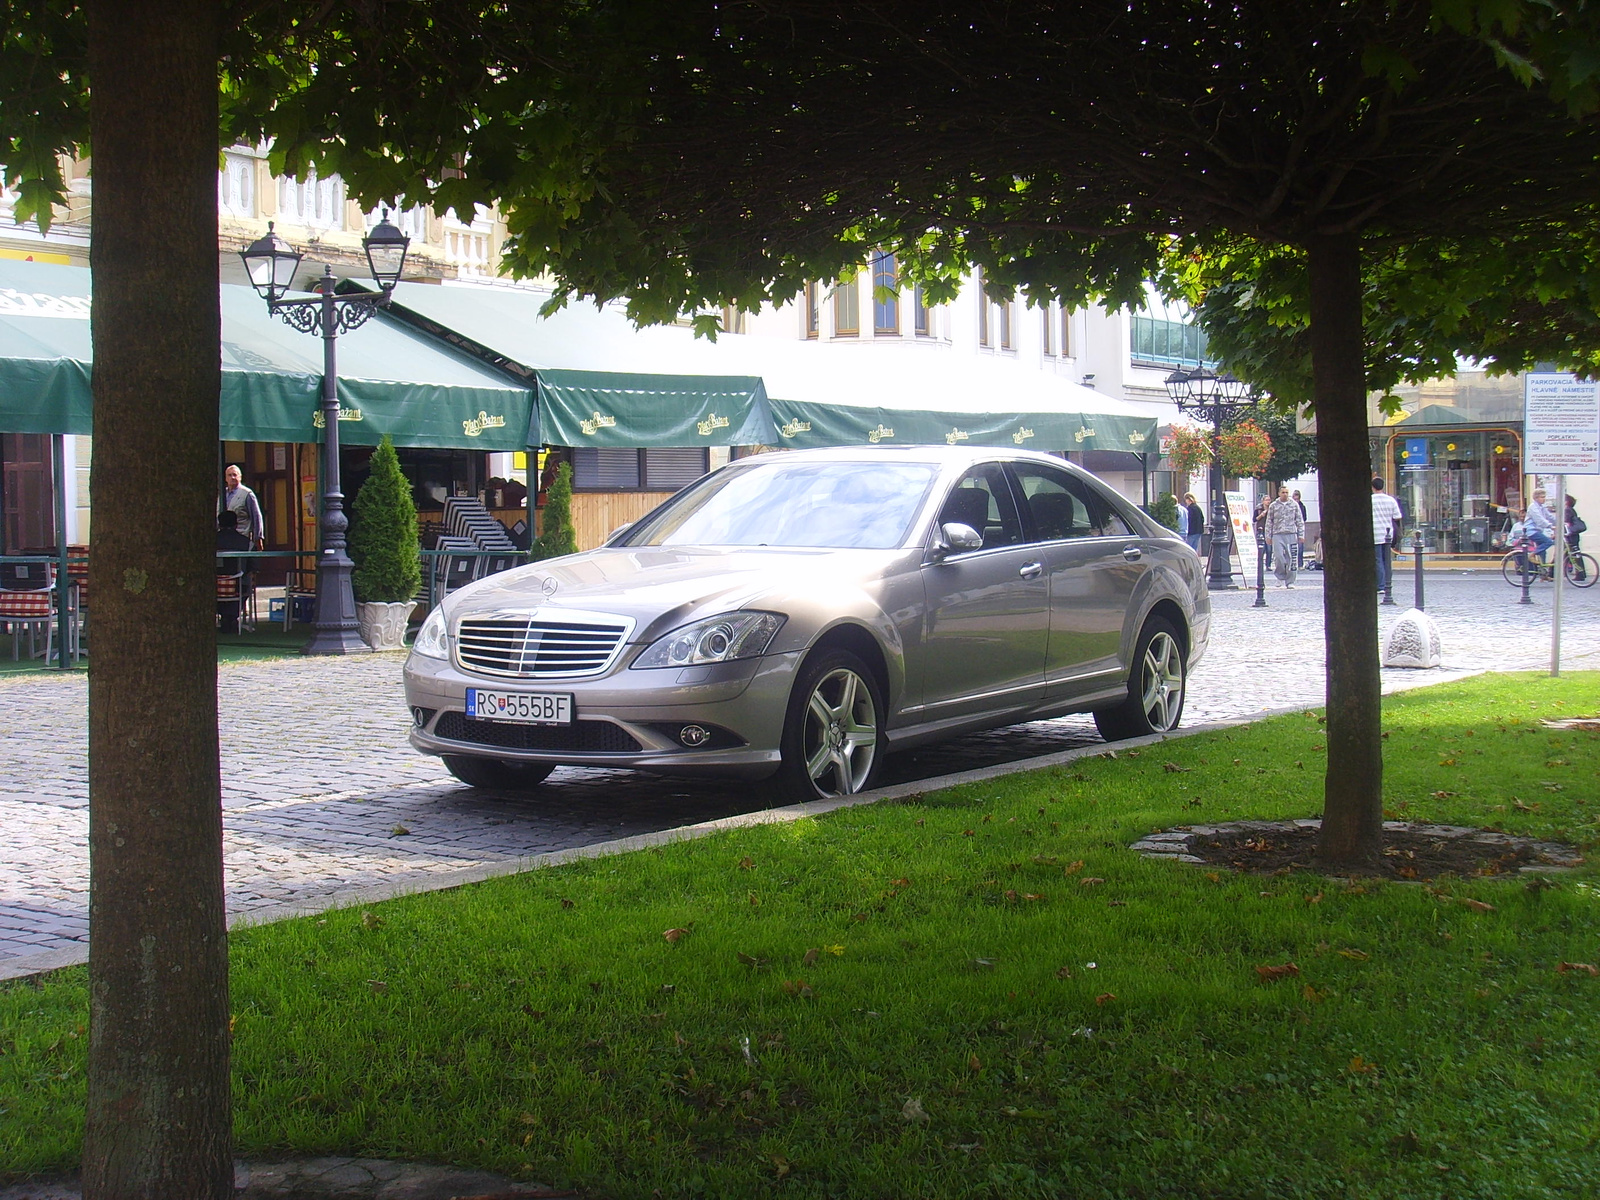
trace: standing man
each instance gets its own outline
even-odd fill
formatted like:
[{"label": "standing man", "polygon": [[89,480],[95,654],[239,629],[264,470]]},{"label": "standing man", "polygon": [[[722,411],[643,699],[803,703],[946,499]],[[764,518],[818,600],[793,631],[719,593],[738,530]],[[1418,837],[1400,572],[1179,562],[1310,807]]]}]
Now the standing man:
[{"label": "standing man", "polygon": [[1391,543],[1397,539],[1402,513],[1397,501],[1385,492],[1385,482],[1382,477],[1374,476],[1371,482],[1373,492],[1371,505],[1372,523],[1379,592],[1387,592],[1391,585]]},{"label": "standing man", "polygon": [[257,497],[253,491],[242,484],[242,474],[239,466],[230,463],[225,470],[225,490],[218,504],[218,513],[231,512],[235,514],[234,528],[249,538],[251,550],[264,550],[264,521]]},{"label": "standing man", "polygon": [[1275,573],[1283,587],[1293,589],[1298,565],[1296,548],[1304,540],[1305,520],[1301,507],[1291,498],[1288,485],[1280,485],[1276,500],[1268,507],[1263,525],[1264,535],[1270,540]]},{"label": "standing man", "polygon": [[1193,493],[1189,492],[1184,495],[1184,505],[1188,513],[1188,522],[1186,540],[1193,549],[1204,557],[1202,538],[1205,532],[1205,521],[1204,514]]},{"label": "standing man", "polygon": [[1308,512],[1307,508],[1303,500],[1301,491],[1297,488],[1293,493],[1293,499],[1299,510],[1302,523],[1301,531],[1297,549],[1297,569],[1303,569],[1304,565],[1305,531],[1304,525]]}]

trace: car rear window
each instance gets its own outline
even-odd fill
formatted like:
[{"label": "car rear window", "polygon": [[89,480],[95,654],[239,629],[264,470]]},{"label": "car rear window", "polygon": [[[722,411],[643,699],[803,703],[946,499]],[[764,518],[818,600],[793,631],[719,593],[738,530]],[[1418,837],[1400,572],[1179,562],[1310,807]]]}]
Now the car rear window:
[{"label": "car rear window", "polygon": [[887,549],[901,545],[939,469],[931,463],[783,461],[776,457],[765,461],[726,468],[693,485],[627,533],[615,544],[637,546],[688,545]]}]

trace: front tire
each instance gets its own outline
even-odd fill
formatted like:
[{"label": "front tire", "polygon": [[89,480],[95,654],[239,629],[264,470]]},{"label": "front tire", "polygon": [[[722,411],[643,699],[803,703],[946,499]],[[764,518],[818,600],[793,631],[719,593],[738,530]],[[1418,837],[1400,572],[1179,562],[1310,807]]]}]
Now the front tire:
[{"label": "front tire", "polygon": [[1178,630],[1164,617],[1151,617],[1146,622],[1136,642],[1127,700],[1113,708],[1096,710],[1094,716],[1098,730],[1108,742],[1167,732],[1177,727],[1181,719],[1186,690],[1187,659]]},{"label": "front tire", "polygon": [[872,786],[884,757],[886,741],[883,729],[886,707],[882,691],[872,670],[857,656],[845,650],[827,650],[807,657],[790,698],[781,747],[780,783],[792,799],[801,802],[860,792]]},{"label": "front tire", "polygon": [[445,755],[442,760],[447,770],[460,781],[472,787],[513,793],[532,791],[552,773],[555,764],[501,760],[465,756]]}]

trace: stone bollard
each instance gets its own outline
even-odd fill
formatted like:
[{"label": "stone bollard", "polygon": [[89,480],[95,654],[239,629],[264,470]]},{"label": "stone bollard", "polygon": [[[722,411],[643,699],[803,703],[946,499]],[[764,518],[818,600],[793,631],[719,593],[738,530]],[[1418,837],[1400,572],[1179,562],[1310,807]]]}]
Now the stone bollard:
[{"label": "stone bollard", "polygon": [[1438,666],[1442,658],[1441,641],[1437,623],[1420,609],[1412,608],[1401,614],[1392,628],[1385,645],[1382,660],[1383,667],[1430,668]]}]

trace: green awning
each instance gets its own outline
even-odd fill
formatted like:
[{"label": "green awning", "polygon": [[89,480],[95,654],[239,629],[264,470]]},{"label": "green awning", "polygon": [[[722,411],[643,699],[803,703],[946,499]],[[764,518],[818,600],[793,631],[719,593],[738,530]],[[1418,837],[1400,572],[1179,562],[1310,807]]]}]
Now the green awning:
[{"label": "green awning", "polygon": [[630,448],[772,444],[774,434],[761,374],[746,367],[723,367],[731,338],[717,345],[691,338],[685,330],[662,328],[636,329],[619,314],[598,312],[585,306],[541,317],[545,294],[503,286],[439,286],[403,283],[396,290],[395,311],[422,331],[538,383],[537,436],[542,444]]},{"label": "green awning", "polygon": [[1048,451],[1079,450],[1143,450],[1154,445],[1156,418],[1102,413],[994,411],[988,413],[810,403],[776,399],[770,401],[781,447],[794,449],[845,445],[969,444],[979,446],[1007,446]]},{"label": "green awning", "polygon": [[[508,451],[527,448],[533,402],[530,388],[381,314],[338,339],[342,443],[375,446],[386,432],[400,446]],[[91,432],[89,272],[81,267],[0,260],[0,429],[9,432],[87,434]],[[226,285],[221,288],[223,377],[219,404],[220,436],[225,440],[299,442],[320,441],[321,342],[270,315],[261,299],[249,287]]]},{"label": "green awning", "polygon": [[772,419],[768,414],[762,381],[755,377],[717,377],[635,374],[601,371],[541,369],[538,373],[540,436],[549,445],[612,447],[668,447],[765,444],[772,438]]}]

